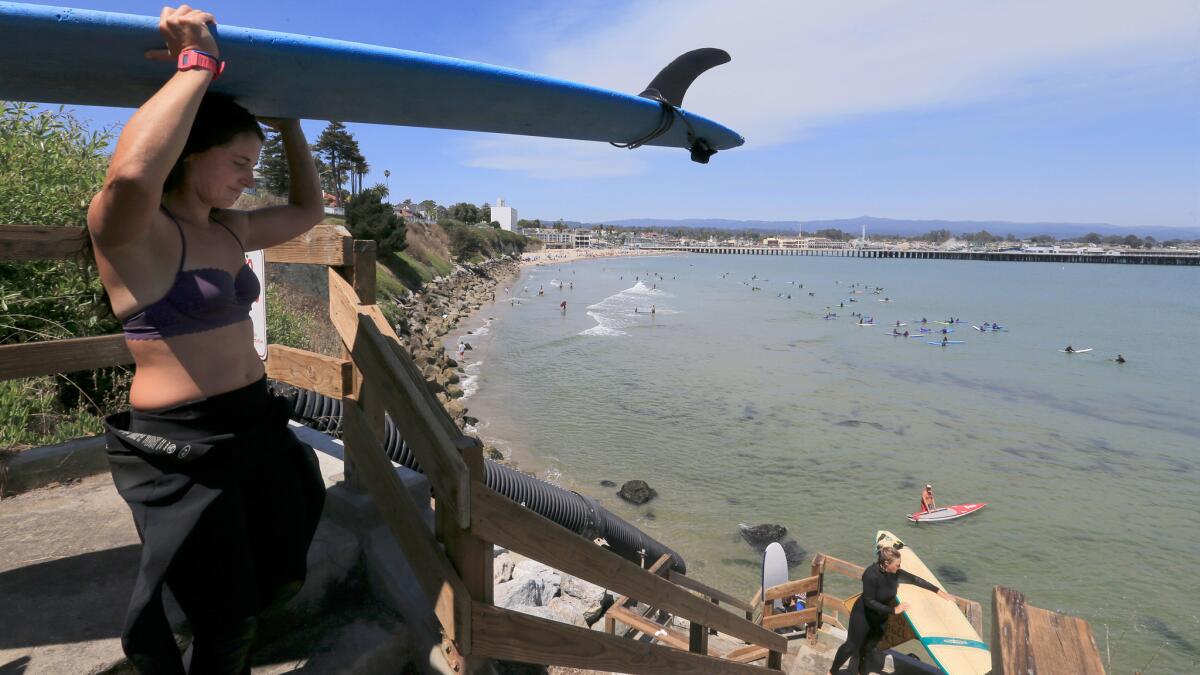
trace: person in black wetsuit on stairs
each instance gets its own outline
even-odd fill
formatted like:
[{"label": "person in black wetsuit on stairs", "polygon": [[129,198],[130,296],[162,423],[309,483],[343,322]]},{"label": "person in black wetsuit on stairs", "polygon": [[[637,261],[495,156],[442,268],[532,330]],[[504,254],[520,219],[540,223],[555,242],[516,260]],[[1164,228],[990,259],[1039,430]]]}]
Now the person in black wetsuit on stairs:
[{"label": "person in black wetsuit on stairs", "polygon": [[846,642],[837,651],[830,668],[831,675],[836,675],[852,654],[858,656],[858,674],[863,675],[868,674],[867,655],[871,654],[882,637],[887,619],[891,614],[900,614],[908,609],[908,603],[901,603],[893,607],[899,583],[909,583],[933,592],[946,599],[952,599],[951,595],[929,582],[900,569],[901,559],[900,552],[892,547],[879,548],[877,564],[868,566],[862,575],[863,593],[855,602],[851,611]]}]

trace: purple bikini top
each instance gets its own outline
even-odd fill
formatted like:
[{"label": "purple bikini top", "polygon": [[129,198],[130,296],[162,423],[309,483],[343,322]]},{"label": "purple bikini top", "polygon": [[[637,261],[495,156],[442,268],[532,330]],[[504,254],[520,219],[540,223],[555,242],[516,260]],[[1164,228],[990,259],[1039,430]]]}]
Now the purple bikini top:
[{"label": "purple bikini top", "polygon": [[[164,210],[178,228],[182,244],[181,258],[174,282],[165,296],[122,320],[126,340],[142,340],[161,339],[205,331],[237,323],[248,319],[251,305],[259,296],[261,289],[258,279],[249,265],[244,265],[234,277],[224,270],[217,268],[182,269],[186,253],[186,238],[178,221],[164,205]],[[226,229],[245,252],[244,245],[234,232],[215,218],[213,220]]]}]

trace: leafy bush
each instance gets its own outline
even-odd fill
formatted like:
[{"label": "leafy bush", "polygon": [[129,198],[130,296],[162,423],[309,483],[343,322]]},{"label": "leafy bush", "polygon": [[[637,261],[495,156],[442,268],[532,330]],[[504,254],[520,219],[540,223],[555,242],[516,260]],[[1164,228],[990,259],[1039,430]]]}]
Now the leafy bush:
[{"label": "leafy bush", "polygon": [[[108,163],[107,148],[113,137],[112,130],[90,131],[65,109],[43,110],[26,103],[0,101],[0,223],[43,226],[84,227],[89,200],[101,187]],[[112,334],[121,327],[108,310],[98,277],[92,269],[89,254],[74,260],[20,262],[0,264],[0,344]],[[99,431],[101,425],[96,417],[125,405],[131,374],[125,367],[0,382],[0,446],[52,443]]]}]

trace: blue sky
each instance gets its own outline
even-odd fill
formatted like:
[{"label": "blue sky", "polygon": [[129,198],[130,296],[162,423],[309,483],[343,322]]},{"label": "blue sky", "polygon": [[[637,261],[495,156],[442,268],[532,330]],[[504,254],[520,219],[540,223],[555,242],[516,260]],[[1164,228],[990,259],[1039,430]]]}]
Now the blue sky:
[{"label": "blue sky", "polygon": [[[854,3],[691,0],[581,2],[238,2],[219,0],[198,5],[226,24],[351,40],[479,60],[637,93],[673,56],[700,45],[726,48],[734,61],[702,76],[689,93],[686,107],[731,126],[748,138],[745,147],[718,154],[708,166],[692,163],[684,151],[653,148],[625,151],[602,144],[350,124],[374,172],[366,182],[382,182],[388,168],[393,199],[492,202],[501,195],[525,217],[597,221],[632,217],[803,220],[859,216],[1028,221],[1104,222],[1122,226],[1200,227],[1200,3],[1190,0],[1133,3],[1102,0],[968,3],[867,1]],[[142,2],[80,0],[72,7],[155,15],[161,5]],[[125,120],[129,110],[78,108],[79,114],[101,125]],[[303,126],[313,140],[325,123],[308,121]]]}]

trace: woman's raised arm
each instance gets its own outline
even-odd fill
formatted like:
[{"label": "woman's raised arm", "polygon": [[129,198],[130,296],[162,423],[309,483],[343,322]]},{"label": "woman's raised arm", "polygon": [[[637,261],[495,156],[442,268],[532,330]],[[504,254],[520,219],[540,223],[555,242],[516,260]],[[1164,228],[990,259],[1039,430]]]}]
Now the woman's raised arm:
[{"label": "woman's raised arm", "polygon": [[[102,188],[92,200],[88,215],[88,226],[93,239],[100,245],[119,246],[140,238],[147,230],[161,200],[163,185],[172,167],[182,153],[200,103],[214,75],[203,68],[178,72],[133,115],[121,133]],[[168,49],[148,52],[146,57],[156,60],[171,60],[187,49],[201,50],[217,58],[217,45],[206,24],[216,22],[211,14],[183,5],[176,9],[164,8],[160,17],[159,27]]]}]

